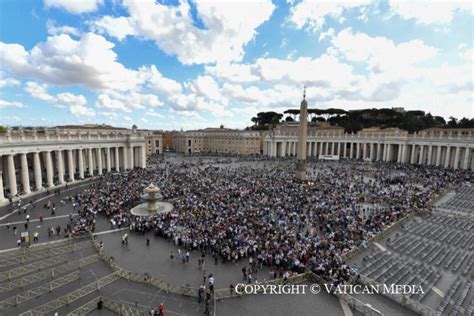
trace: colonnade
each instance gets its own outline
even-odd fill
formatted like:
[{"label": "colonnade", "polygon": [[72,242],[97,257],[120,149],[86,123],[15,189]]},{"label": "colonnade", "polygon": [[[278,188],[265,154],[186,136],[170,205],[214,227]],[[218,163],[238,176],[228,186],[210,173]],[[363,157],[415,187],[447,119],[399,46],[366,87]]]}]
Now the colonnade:
[{"label": "colonnade", "polygon": [[[322,141],[307,141],[307,153],[308,157],[318,157],[321,155],[328,155],[337,156],[341,158],[360,159],[369,159],[375,161],[392,161],[400,163],[406,163],[424,165],[442,166],[446,168],[461,169],[473,169],[474,162],[472,152],[474,144],[439,143],[410,143],[370,141],[320,140]],[[291,140],[264,140],[264,154],[273,157],[279,157],[296,156],[297,141]]]},{"label": "colonnade", "polygon": [[134,146],[132,143],[125,146],[95,147],[50,149],[51,145],[46,149],[37,148],[36,150],[19,150],[13,153],[0,153],[0,202],[5,201],[7,197],[13,198],[18,195],[24,195],[32,192],[63,185],[67,182],[71,183],[76,181],[114,171],[117,172],[132,169],[136,167],[146,168],[146,156],[145,145]]}]

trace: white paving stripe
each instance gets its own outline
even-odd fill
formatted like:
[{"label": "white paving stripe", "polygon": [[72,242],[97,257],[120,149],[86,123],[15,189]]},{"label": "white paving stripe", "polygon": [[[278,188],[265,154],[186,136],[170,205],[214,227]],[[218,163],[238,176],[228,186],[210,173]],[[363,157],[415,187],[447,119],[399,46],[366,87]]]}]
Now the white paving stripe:
[{"label": "white paving stripe", "polygon": [[353,316],[353,314],[351,309],[345,300],[338,298],[339,301],[342,309],[343,309],[344,315],[345,316]]},{"label": "white paving stripe", "polygon": [[[52,244],[60,242],[62,242],[66,239],[60,239],[52,241],[51,241],[39,243],[31,245],[30,246],[29,248],[36,247],[48,244]],[[19,249],[19,247],[14,247],[16,248],[12,248],[0,250],[0,253],[6,252],[14,250]]]},{"label": "white paving stripe", "polygon": [[380,243],[374,242],[374,245],[378,247],[381,251],[386,251],[386,248],[379,244]]},{"label": "white paving stripe", "polygon": [[122,231],[128,229],[128,227],[126,227],[122,228],[116,229],[104,231],[92,234],[94,235],[94,236],[106,234],[115,232]]},{"label": "white paving stripe", "polygon": [[[73,187],[67,189],[61,190],[61,194],[64,192],[66,192],[80,188],[86,186],[90,185],[92,181],[90,180],[84,180],[88,182],[77,186],[73,186]],[[56,195],[54,193],[44,197],[34,200],[34,203],[36,203],[52,197]],[[17,212],[12,212],[0,217],[0,220],[2,220],[16,213]],[[27,206],[31,204],[32,203],[26,203]],[[23,198],[26,199],[30,199],[27,197]],[[53,191],[56,189],[50,189]],[[15,204],[18,202],[12,202]]]},{"label": "white paving stripe", "polygon": [[[0,228],[1,227],[9,225],[11,226],[13,225],[24,224],[26,221],[27,223],[26,218],[25,220],[9,223],[0,224]],[[69,215],[58,215],[60,216],[55,216],[44,218],[43,217],[43,221],[57,219],[62,218],[69,217]],[[41,220],[37,219],[33,219],[35,220],[31,220],[28,222],[38,222]],[[73,214],[73,218],[75,216],[78,216],[78,214]],[[38,227],[40,227],[39,225]]]},{"label": "white paving stripe", "polygon": [[434,292],[440,296],[442,298],[446,297],[445,296],[443,292],[439,289],[436,287],[432,287],[433,292]]}]

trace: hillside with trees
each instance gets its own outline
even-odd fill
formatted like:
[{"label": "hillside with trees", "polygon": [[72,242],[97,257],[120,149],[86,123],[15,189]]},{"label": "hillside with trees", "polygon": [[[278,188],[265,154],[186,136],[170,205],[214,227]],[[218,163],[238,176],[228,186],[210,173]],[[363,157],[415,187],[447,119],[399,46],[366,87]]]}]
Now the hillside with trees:
[{"label": "hillside with trees", "polygon": [[[332,125],[344,127],[345,131],[349,133],[358,131],[364,128],[375,127],[385,128],[396,127],[406,130],[410,133],[433,127],[448,128],[474,128],[474,118],[467,118],[457,119],[451,116],[447,122],[443,117],[432,115],[419,110],[405,111],[397,109],[381,108],[383,109],[366,109],[346,111],[341,109],[333,108],[327,109],[308,109],[308,119],[312,122],[328,122]],[[261,112],[251,119],[255,126],[248,127],[248,129],[264,130],[284,121],[296,121],[299,114],[299,109],[288,109],[281,114],[274,112]],[[286,118],[282,120],[285,114]]]}]

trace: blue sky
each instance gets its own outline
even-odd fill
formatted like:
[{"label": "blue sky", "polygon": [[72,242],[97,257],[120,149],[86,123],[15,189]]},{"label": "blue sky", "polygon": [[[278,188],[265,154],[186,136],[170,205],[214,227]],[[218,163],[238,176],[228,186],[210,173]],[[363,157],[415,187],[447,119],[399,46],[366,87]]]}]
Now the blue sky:
[{"label": "blue sky", "polygon": [[136,123],[140,128],[161,129],[191,129],[222,125],[235,128],[242,128],[251,124],[250,118],[260,111],[281,111],[298,106],[304,85],[308,86],[307,97],[310,108],[336,107],[345,109],[395,107],[424,110],[435,115],[473,118],[473,51],[473,3],[469,1],[307,1],[283,1],[121,0],[1,0],[0,8],[0,125],[51,126],[62,124],[102,123],[128,127]]}]

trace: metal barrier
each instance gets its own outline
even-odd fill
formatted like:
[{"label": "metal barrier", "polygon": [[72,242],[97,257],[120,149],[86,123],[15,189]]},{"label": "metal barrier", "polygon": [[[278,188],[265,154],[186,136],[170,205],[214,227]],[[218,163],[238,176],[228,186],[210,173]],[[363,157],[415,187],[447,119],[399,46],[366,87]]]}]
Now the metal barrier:
[{"label": "metal barrier", "polygon": [[20,315],[25,316],[42,315],[51,313],[81,298],[97,291],[115,281],[121,278],[116,271],[98,280],[71,292],[58,298],[48,302],[31,310],[25,312]]},{"label": "metal barrier", "polygon": [[85,242],[74,243],[68,245],[57,247],[53,247],[42,249],[42,251],[28,252],[24,254],[12,257],[7,258],[0,260],[0,268],[8,267],[9,266],[18,265],[33,261],[55,256],[59,256],[79,250],[85,249],[93,246],[90,241],[83,241]]},{"label": "metal barrier", "polygon": [[63,274],[74,270],[79,269],[87,265],[91,264],[100,260],[97,254],[79,260],[46,270],[37,272],[15,280],[5,283],[0,284],[0,293],[7,292],[17,288],[21,288],[40,281],[45,280],[52,277],[53,279],[57,275]]},{"label": "metal barrier", "polygon": [[[416,301],[405,295],[401,295],[393,294],[383,293],[384,296],[401,305],[402,306],[407,308],[420,315],[427,316],[439,316],[442,314],[423,304]],[[383,287],[383,284],[380,283],[363,275],[360,275],[360,279],[361,283],[368,285],[373,285],[377,287]]]},{"label": "metal barrier", "polygon": [[144,316],[146,315],[145,311],[135,307],[129,306],[131,305],[121,303],[109,298],[102,296],[100,296],[95,298],[83,305],[71,312],[66,315],[69,316],[83,316],[88,314],[98,309],[98,303],[102,300],[103,308],[107,309],[120,315],[127,316]]},{"label": "metal barrier", "polygon": [[80,271],[74,271],[74,272],[53,280],[45,284],[7,298],[7,299],[0,301],[0,311],[5,311],[18,305],[33,299],[60,287],[64,286],[81,278]]}]

